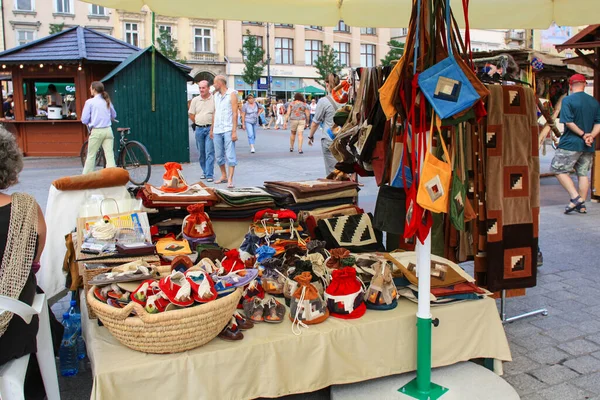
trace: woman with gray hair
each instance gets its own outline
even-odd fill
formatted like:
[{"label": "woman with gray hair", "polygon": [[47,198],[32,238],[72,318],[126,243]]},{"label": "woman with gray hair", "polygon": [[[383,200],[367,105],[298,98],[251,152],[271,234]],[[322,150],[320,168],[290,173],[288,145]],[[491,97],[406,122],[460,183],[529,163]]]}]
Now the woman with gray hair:
[{"label": "woman with gray hair", "polygon": [[[10,297],[31,305],[36,293],[36,281],[35,274],[40,267],[39,262],[44,247],[46,235],[46,227],[42,210],[31,195],[20,193],[6,194],[5,191],[18,182],[18,176],[23,168],[22,154],[13,135],[1,127],[0,130],[0,295]],[[19,317],[14,317],[12,313],[5,312],[0,315],[0,365],[28,354],[36,353],[36,338],[39,322],[36,315],[29,325]],[[26,380],[25,385],[26,391],[40,389],[43,397],[43,386]],[[30,357],[30,368],[37,368],[36,357]],[[26,398],[39,397],[33,392],[31,397],[26,394]],[[38,376],[39,372],[32,375],[33,380]]]}]

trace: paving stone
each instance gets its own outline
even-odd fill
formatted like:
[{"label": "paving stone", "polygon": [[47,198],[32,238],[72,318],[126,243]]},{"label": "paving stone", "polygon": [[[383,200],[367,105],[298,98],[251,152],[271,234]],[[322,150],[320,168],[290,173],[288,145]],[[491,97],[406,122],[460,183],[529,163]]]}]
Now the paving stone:
[{"label": "paving stone", "polygon": [[521,320],[522,321],[517,321],[505,325],[505,330],[507,334],[512,337],[519,337],[530,336],[541,332],[543,330],[525,321]]},{"label": "paving stone", "polygon": [[531,351],[536,349],[545,348],[557,345],[559,343],[554,339],[549,337],[541,334],[538,334],[527,337],[517,338],[513,338],[513,342]]},{"label": "paving stone", "polygon": [[600,332],[600,321],[596,319],[587,319],[579,323],[574,323],[574,326],[578,329],[589,334],[589,333],[593,333]]},{"label": "paving stone", "polygon": [[[537,286],[539,287],[547,293],[561,291],[565,291],[572,288],[572,287],[562,282],[560,277],[557,277],[558,281],[550,281],[550,282],[539,285]],[[557,276],[555,275],[550,275],[553,276]]]},{"label": "paving stone", "polygon": [[597,283],[596,281],[591,280],[586,276],[587,277],[583,277],[568,279],[563,280],[562,283],[573,287],[574,288],[581,288],[589,286],[594,287],[596,287]]},{"label": "paving stone", "polygon": [[532,376],[541,381],[550,385],[555,385],[577,377],[580,375],[578,373],[562,365],[552,365],[550,366],[545,366],[530,372]]},{"label": "paving stone", "polygon": [[[571,292],[566,289],[571,287],[567,286],[566,288],[558,289],[550,291],[543,293],[543,295],[552,301],[552,304],[557,301],[575,300],[580,298],[580,296]],[[556,282],[552,285],[558,285]]]},{"label": "paving stone", "polygon": [[536,326],[544,330],[560,328],[571,325],[565,319],[554,314],[550,314],[547,316],[537,316],[531,319],[531,324]]},{"label": "paving stone", "polygon": [[595,374],[590,374],[579,377],[574,379],[569,382],[574,385],[597,395],[600,393],[600,373],[593,373]]},{"label": "paving stone", "polygon": [[[543,274],[539,273],[543,270],[539,270],[538,273],[538,283],[544,285],[549,283],[558,282],[562,281],[564,278],[556,274],[552,274],[548,273],[547,274]],[[564,285],[567,286],[569,285]]]},{"label": "paving stone", "polygon": [[568,383],[562,383],[562,384],[554,386],[540,391],[539,393],[544,399],[549,400],[581,400],[588,399],[592,394],[578,388]]},{"label": "paving stone", "polygon": [[564,270],[560,272],[556,273],[556,275],[562,278],[563,278],[563,282],[566,280],[578,278],[585,278],[585,275],[581,272],[577,270],[571,269],[567,269],[569,270]]},{"label": "paving stone", "polygon": [[524,373],[535,369],[541,366],[539,363],[535,362],[527,357],[523,355],[513,355],[513,361],[504,364],[504,371],[507,376]]},{"label": "paving stone", "polygon": [[586,305],[580,302],[573,300],[566,300],[564,301],[552,302],[548,305],[551,305],[556,308],[560,310],[568,312],[575,311],[580,311],[586,307]]},{"label": "paving stone", "polygon": [[553,338],[559,342],[569,341],[573,339],[585,336],[585,333],[580,330],[573,327],[573,326],[567,325],[550,330],[545,331],[544,334],[548,336]]},{"label": "paving stone", "polygon": [[[547,400],[540,395],[536,393],[532,393],[527,395],[521,396],[521,400]],[[520,393],[519,394],[520,396]]]},{"label": "paving stone", "polygon": [[591,353],[592,356],[599,359],[600,361],[600,351],[596,351],[598,352]]},{"label": "paving stone", "polygon": [[[600,360],[589,355],[571,359],[562,364],[572,369],[581,374],[588,374],[600,371]],[[530,354],[530,358],[534,359],[533,358]]]},{"label": "paving stone", "polygon": [[572,355],[578,356],[591,353],[599,350],[600,347],[593,343],[587,340],[580,339],[569,342],[563,343],[558,346],[561,350],[563,350]]},{"label": "paving stone", "polygon": [[530,359],[537,362],[541,364],[551,365],[558,364],[572,357],[571,355],[557,348],[553,347],[548,347],[535,350],[526,354]]},{"label": "paving stone", "polygon": [[586,339],[598,344],[600,344],[600,333],[598,333],[596,334],[587,336]]},{"label": "paving stone", "polygon": [[505,379],[520,395],[532,393],[536,393],[543,389],[547,387],[547,385],[528,373],[524,373],[511,376],[507,376]]},{"label": "paving stone", "polygon": [[569,322],[574,326],[577,326],[577,323],[584,322],[590,320],[600,320],[600,318],[596,316],[591,314],[584,310],[580,310],[582,311],[577,311],[565,312],[560,315],[561,318]]},{"label": "paving stone", "polygon": [[512,356],[515,357],[515,355],[525,354],[529,351],[527,349],[514,343],[511,342],[513,341],[509,341],[509,345]]}]

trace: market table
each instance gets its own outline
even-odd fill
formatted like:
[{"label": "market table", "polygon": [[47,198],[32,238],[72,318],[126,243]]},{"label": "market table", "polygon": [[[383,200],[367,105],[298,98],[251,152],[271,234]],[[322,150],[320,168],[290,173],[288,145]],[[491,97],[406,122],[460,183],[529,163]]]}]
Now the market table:
[{"label": "market table", "polygon": [[[244,339],[238,342],[228,342],[216,339],[204,346],[188,352],[166,355],[156,355],[137,352],[124,347],[103,327],[97,326],[97,321],[88,319],[86,307],[82,307],[83,330],[94,376],[94,382],[91,399],[161,398],[166,399],[186,398],[203,399],[248,399],[260,397],[273,397],[313,391],[335,384],[345,384],[412,371],[416,369],[416,304],[401,298],[396,309],[389,311],[369,311],[359,320],[342,320],[331,317],[322,324],[312,326],[297,337],[291,331],[291,322],[287,319],[279,325],[259,324],[244,333]],[[433,317],[440,320],[439,327],[433,329],[432,366],[439,367],[476,358],[490,358],[503,361],[511,361],[510,350],[494,299],[487,299],[432,308]]]}]

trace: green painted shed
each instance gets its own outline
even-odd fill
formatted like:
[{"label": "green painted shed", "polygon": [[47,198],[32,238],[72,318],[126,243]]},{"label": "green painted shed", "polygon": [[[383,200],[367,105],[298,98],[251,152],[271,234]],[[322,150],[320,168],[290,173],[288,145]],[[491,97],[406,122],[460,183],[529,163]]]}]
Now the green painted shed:
[{"label": "green painted shed", "polygon": [[187,111],[187,84],[192,78],[189,74],[191,68],[179,63],[173,62],[156,50],[155,63],[155,111],[152,107],[152,46],[130,56],[106,76],[102,80],[117,112],[119,123],[112,126],[132,128],[130,138],[142,142],[146,147],[154,164],[161,164],[171,161],[183,163],[189,162],[189,127]]}]

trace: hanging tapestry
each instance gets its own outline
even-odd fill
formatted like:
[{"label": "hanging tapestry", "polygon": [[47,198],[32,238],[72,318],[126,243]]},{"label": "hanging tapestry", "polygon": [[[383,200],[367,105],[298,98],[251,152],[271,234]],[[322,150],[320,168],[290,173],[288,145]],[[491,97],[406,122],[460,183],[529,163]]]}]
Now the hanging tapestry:
[{"label": "hanging tapestry", "polygon": [[538,132],[535,97],[532,89],[519,86],[496,86],[489,86],[491,94],[488,100],[488,114],[486,126],[480,132],[485,149],[485,179],[486,185],[485,214],[487,273],[486,281],[489,290],[496,291],[507,289],[528,288],[536,285],[537,256],[539,220],[539,149],[537,144]]}]

